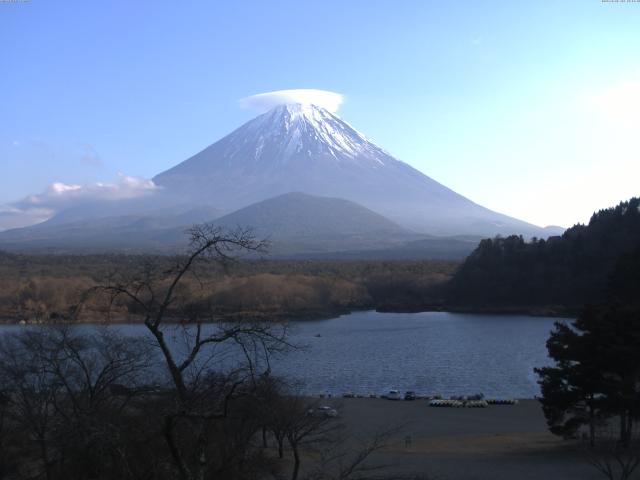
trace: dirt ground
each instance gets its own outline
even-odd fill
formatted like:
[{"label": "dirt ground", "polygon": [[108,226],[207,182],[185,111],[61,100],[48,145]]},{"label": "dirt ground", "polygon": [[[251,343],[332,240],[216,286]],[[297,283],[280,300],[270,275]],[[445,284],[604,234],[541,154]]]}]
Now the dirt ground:
[{"label": "dirt ground", "polygon": [[354,436],[364,438],[392,426],[402,426],[391,445],[371,459],[377,463],[391,465],[390,471],[397,473],[420,473],[430,479],[453,480],[587,480],[603,478],[587,463],[584,455],[574,443],[563,441],[549,433],[539,403],[534,400],[524,400],[513,406],[490,406],[484,409],[461,409],[429,407],[427,400],[405,401],[392,401],[380,399],[334,399],[321,401],[339,408],[340,417]]}]

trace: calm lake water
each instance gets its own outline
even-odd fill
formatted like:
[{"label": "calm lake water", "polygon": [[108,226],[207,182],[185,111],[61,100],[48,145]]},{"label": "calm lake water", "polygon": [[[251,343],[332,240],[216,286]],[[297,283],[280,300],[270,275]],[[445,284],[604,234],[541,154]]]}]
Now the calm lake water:
[{"label": "calm lake water", "polygon": [[289,354],[274,364],[274,371],[303,380],[309,393],[352,391],[358,393],[383,392],[389,389],[412,390],[420,393],[449,395],[482,392],[488,396],[530,398],[539,393],[533,368],[550,364],[545,343],[556,319],[523,316],[458,314],[441,312],[398,313],[359,312],[329,320],[300,323],[296,323],[293,338],[307,346],[306,350]]},{"label": "calm lake water", "polygon": [[[379,313],[370,311],[354,313],[327,320],[296,322],[290,324],[290,341],[302,347],[272,359],[272,372],[300,382],[302,392],[312,394],[326,393],[339,394],[348,391],[361,394],[382,393],[390,389],[413,390],[419,393],[449,395],[481,392],[490,397],[530,398],[539,393],[533,368],[549,364],[545,343],[556,319],[513,315],[484,315],[437,312],[409,313]],[[143,325],[119,325],[114,327],[130,335],[146,334]],[[13,331],[25,327],[5,326],[0,331]],[[176,342],[180,334],[175,331]]]}]

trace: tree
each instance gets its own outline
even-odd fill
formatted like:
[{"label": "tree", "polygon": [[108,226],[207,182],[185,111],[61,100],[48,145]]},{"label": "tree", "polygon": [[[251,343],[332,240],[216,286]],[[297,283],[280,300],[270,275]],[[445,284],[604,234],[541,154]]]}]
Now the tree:
[{"label": "tree", "polygon": [[308,476],[308,480],[346,480],[350,479],[407,480],[429,480],[427,474],[385,474],[380,472],[389,472],[390,465],[370,462],[371,456],[388,446],[402,429],[403,425],[395,425],[378,431],[366,438],[356,439],[343,435],[341,430],[337,430],[330,440],[320,451],[317,463]]},{"label": "tree", "polygon": [[598,437],[598,441],[594,444],[587,445],[583,450],[587,463],[603,476],[609,480],[629,480],[640,465],[640,437],[636,431],[627,445],[621,444],[617,437],[617,432],[609,426],[603,426],[599,428]]},{"label": "tree", "polygon": [[122,431],[122,413],[132,396],[114,394],[114,388],[124,383],[130,386],[128,392],[135,392],[135,386],[146,376],[142,373],[149,363],[149,349],[142,343],[107,330],[95,331],[88,335],[66,327],[41,327],[3,336],[0,346],[0,379],[7,391],[3,411],[11,434],[12,454],[23,465],[30,465],[30,476],[48,478],[100,478],[100,474],[125,478],[129,469],[127,456],[121,454],[123,445],[116,442]]},{"label": "tree", "polygon": [[565,312],[578,313],[586,303],[600,304],[605,301],[607,281],[621,255],[631,254],[640,245],[640,198],[633,198],[615,207],[598,212],[593,215],[587,226],[579,224],[566,230],[562,236],[550,237],[546,240],[525,242],[522,237],[514,236],[482,240],[458,269],[448,286],[447,303],[454,306],[494,309],[561,309]]},{"label": "tree", "polygon": [[301,396],[296,395],[294,396],[284,396],[282,399],[281,408],[285,408],[287,422],[284,429],[284,433],[292,452],[294,458],[294,462],[291,480],[297,480],[299,475],[301,463],[301,449],[305,446],[317,445],[331,442],[331,435],[343,427],[340,425],[336,425],[333,418],[323,415],[312,414],[318,403]]},{"label": "tree", "polygon": [[[133,311],[142,316],[145,327],[152,336],[162,355],[175,397],[175,404],[164,416],[163,434],[179,475],[183,480],[201,480],[210,472],[215,472],[222,462],[214,462],[213,446],[215,423],[229,418],[232,400],[248,395],[245,383],[255,377],[258,369],[268,364],[268,357],[272,352],[287,347],[285,328],[248,320],[231,323],[218,321],[213,314],[213,308],[203,299],[187,299],[181,292],[181,288],[188,275],[198,281],[198,266],[212,260],[227,264],[238,252],[263,252],[266,244],[256,239],[249,230],[224,231],[210,225],[200,225],[190,230],[190,247],[187,255],[176,259],[170,267],[156,263],[145,263],[137,273],[128,278],[115,278],[95,290],[110,293],[113,302],[124,299]],[[211,346],[236,345],[246,360],[244,367],[226,374],[210,374],[217,369],[220,373],[223,369],[216,364],[215,351]],[[180,349],[173,348],[167,337],[167,331],[175,327],[176,322],[181,330],[180,338],[184,341]],[[207,321],[213,324],[204,326]]]},{"label": "tree", "polygon": [[598,327],[594,310],[586,309],[581,317],[571,326],[558,321],[547,343],[548,355],[556,361],[556,366],[534,369],[539,376],[542,396],[540,400],[551,432],[566,438],[573,437],[582,426],[588,425],[590,443],[594,444],[596,427],[599,420],[608,415],[603,408],[604,385],[596,342],[597,338],[594,334],[580,335],[580,331],[592,331]]},{"label": "tree", "polygon": [[585,424],[590,425],[590,438],[593,443],[597,421],[613,416],[618,417],[620,442],[629,443],[633,424],[640,412],[640,316],[637,311],[630,311],[613,306],[605,309],[591,307],[585,310],[576,321],[569,325],[558,323],[547,344],[550,357],[556,361],[556,366],[537,369],[542,392],[541,402],[552,433],[571,437]]},{"label": "tree", "polygon": [[547,343],[549,354],[556,362],[556,366],[536,369],[542,391],[542,405],[552,433],[572,437],[584,424],[589,424],[591,445],[594,445],[597,422],[604,422],[613,417],[617,417],[619,441],[623,446],[631,444],[634,423],[640,415],[640,311],[636,297],[637,291],[631,286],[639,284],[640,271],[627,267],[640,259],[640,248],[630,257],[625,257],[619,262],[610,279],[606,304],[584,308],[582,314],[570,325],[558,322]]}]

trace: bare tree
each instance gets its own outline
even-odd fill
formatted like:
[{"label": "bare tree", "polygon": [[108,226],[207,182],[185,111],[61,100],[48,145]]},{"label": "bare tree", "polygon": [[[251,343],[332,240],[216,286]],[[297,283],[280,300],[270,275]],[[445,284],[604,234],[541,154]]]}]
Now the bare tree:
[{"label": "bare tree", "polygon": [[421,476],[400,474],[394,475],[388,474],[389,465],[372,462],[372,456],[389,445],[403,428],[403,425],[394,425],[380,430],[365,438],[355,439],[343,434],[336,437],[321,450],[319,459],[315,468],[308,478],[310,480],[344,480],[357,479],[361,480],[372,479],[384,480],[401,479],[406,480],[427,478]]},{"label": "bare tree", "polygon": [[[362,439],[352,437],[345,424],[341,422],[339,417],[329,416],[330,410],[318,408],[320,404],[316,399],[290,393],[284,383],[276,384],[275,393],[266,407],[269,411],[265,415],[270,430],[278,443],[279,458],[283,458],[283,445],[285,440],[293,458],[290,479],[295,480],[302,478],[310,480],[340,480],[374,478],[384,479],[389,478],[407,479],[414,477],[400,476],[390,477],[376,474],[381,473],[389,465],[372,464],[371,457],[389,444],[402,429],[404,425],[395,425],[376,432]],[[316,459],[303,472],[302,460],[309,457]],[[339,412],[340,406],[334,404],[335,409]]]},{"label": "bare tree", "polygon": [[[5,385],[0,384],[0,461],[0,478],[4,478],[9,475],[12,464],[8,450],[9,450],[6,420],[8,408],[10,402],[8,393]],[[0,377],[0,383],[2,380],[1,375]]]},{"label": "bare tree", "polygon": [[[93,460],[93,464],[109,463],[114,471],[123,464],[117,460],[106,462],[104,455],[112,455],[114,433],[117,429],[115,422],[131,397],[113,394],[113,387],[123,383],[134,386],[148,363],[148,349],[142,344],[105,330],[84,335],[67,327],[40,327],[3,336],[0,346],[0,375],[7,392],[5,397],[7,419],[13,428],[12,443],[19,447],[13,456],[21,457],[21,464],[30,466],[29,477],[42,477],[50,479],[62,476],[71,478],[82,471],[81,464]],[[37,460],[32,458],[37,451]]]},{"label": "bare tree", "polygon": [[[257,240],[250,231],[238,229],[229,233],[207,224],[190,229],[190,247],[187,256],[177,258],[170,268],[148,261],[134,276],[127,278],[114,278],[96,290],[109,293],[113,302],[124,299],[143,319],[144,325],[153,338],[163,357],[175,395],[175,406],[165,415],[163,433],[179,474],[185,480],[202,480],[207,472],[214,471],[210,445],[216,421],[228,418],[231,400],[242,394],[244,383],[254,378],[261,359],[267,363],[270,354],[287,346],[285,328],[263,323],[248,321],[224,322],[216,318],[211,305],[205,300],[186,300],[179,292],[186,278],[190,276],[205,288],[198,274],[200,267],[214,261],[227,265],[236,254],[243,252],[264,252],[265,242]],[[211,370],[223,371],[216,362],[214,346],[235,345],[245,359],[243,368],[230,373],[224,377],[207,375]],[[175,329],[176,322],[181,331],[182,348],[177,349],[167,337],[167,332]]]},{"label": "bare tree", "polygon": [[279,416],[282,422],[280,428],[291,449],[294,461],[291,479],[297,480],[300,473],[301,461],[301,448],[319,448],[334,441],[334,436],[345,427],[341,424],[337,423],[335,418],[328,416],[322,412],[318,414],[317,408],[318,402],[299,395],[283,395],[278,405],[274,405],[274,410],[280,410]]},{"label": "bare tree", "polygon": [[52,450],[53,438],[57,419],[55,413],[56,398],[62,387],[58,379],[50,374],[42,357],[33,354],[36,343],[31,331],[21,335],[5,335],[0,344],[0,373],[3,384],[7,390],[7,398],[11,405],[7,412],[20,431],[24,432],[25,440],[34,443],[34,448],[29,448],[29,454],[38,453],[32,460],[32,470],[48,479],[52,479],[52,465],[55,459],[55,454]]},{"label": "bare tree", "polygon": [[586,461],[605,478],[609,480],[629,480],[640,465],[640,435],[630,427],[629,438],[624,442],[620,440],[618,432],[609,425],[603,425],[597,435],[597,441],[584,446],[583,451]]},{"label": "bare tree", "polygon": [[258,377],[256,382],[255,397],[255,408],[259,413],[261,421],[261,439],[263,448],[268,448],[269,444],[268,439],[268,434],[272,434],[276,441],[278,449],[278,456],[281,460],[284,456],[284,446],[286,426],[288,421],[286,411],[283,407],[282,397],[288,386],[282,378],[271,375],[271,371],[267,370]]}]

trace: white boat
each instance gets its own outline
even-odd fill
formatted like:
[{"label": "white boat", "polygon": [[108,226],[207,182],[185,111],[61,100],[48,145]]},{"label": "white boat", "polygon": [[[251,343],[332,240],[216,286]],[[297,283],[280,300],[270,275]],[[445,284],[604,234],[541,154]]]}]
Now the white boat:
[{"label": "white boat", "polygon": [[392,389],[392,390],[387,391],[389,392],[384,396],[386,399],[393,400],[402,400],[403,398],[402,394],[397,390]]},{"label": "white boat", "polygon": [[465,404],[461,401],[453,399],[435,399],[430,401],[429,406],[434,407],[463,408]]}]

